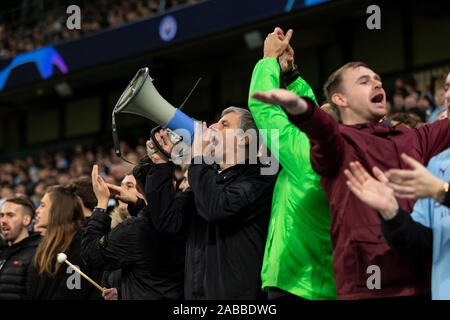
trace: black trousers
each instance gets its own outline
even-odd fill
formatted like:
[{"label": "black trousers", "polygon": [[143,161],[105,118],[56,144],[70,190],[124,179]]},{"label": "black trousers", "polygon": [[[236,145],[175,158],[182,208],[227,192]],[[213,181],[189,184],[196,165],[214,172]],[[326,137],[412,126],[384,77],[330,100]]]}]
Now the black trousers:
[{"label": "black trousers", "polygon": [[307,300],[296,295],[290,293],[284,290],[280,289],[276,287],[270,287],[268,293],[268,299],[271,300],[279,302],[286,301],[286,302],[295,301],[304,301]]}]

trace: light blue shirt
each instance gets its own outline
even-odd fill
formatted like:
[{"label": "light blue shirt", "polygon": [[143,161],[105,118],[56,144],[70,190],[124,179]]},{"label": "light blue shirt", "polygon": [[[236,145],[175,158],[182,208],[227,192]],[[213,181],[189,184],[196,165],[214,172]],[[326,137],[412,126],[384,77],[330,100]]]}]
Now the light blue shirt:
[{"label": "light blue shirt", "polygon": [[436,121],[436,119],[440,114],[446,110],[446,105],[442,105],[444,106],[438,107],[430,114],[429,121],[430,124]]},{"label": "light blue shirt", "polygon": [[[431,287],[433,300],[450,300],[450,209],[432,199],[421,199],[416,202],[412,215],[412,217],[415,221],[420,223],[424,226],[432,229],[433,235],[433,253],[432,276],[432,283]],[[450,147],[431,159],[428,165],[428,170],[434,175],[440,179],[446,181],[450,181]]]}]

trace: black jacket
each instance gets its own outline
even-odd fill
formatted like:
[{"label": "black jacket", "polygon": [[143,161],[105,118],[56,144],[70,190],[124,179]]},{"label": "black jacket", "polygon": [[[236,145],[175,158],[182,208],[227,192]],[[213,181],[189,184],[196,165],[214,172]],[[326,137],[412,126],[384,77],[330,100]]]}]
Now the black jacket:
[{"label": "black jacket", "polygon": [[[168,232],[185,234],[186,238],[185,295],[186,299],[260,299],[266,297],[261,290],[260,274],[270,215],[273,189],[276,175],[267,176],[261,175],[262,165],[239,164],[218,173],[217,167],[204,164],[192,164],[189,170],[190,190],[176,195],[168,208],[164,210],[151,210],[158,229]],[[164,190],[164,183],[170,175],[169,164],[161,164],[150,170],[147,180],[146,195],[150,204],[154,204]]]},{"label": "black jacket", "polygon": [[110,231],[111,219],[108,214],[98,209],[94,210],[82,238],[82,256],[88,265],[94,268],[109,270],[121,269],[121,282],[120,289],[121,299],[128,300],[183,299],[183,274],[185,243],[184,239],[171,237],[157,232],[153,226],[149,212],[148,207],[144,207],[138,215],[126,219]]},{"label": "black jacket", "polygon": [[19,300],[26,299],[26,286],[32,266],[34,255],[37,247],[41,239],[40,233],[31,233],[28,237],[17,243],[10,246],[5,243],[0,249],[0,300]]},{"label": "black jacket", "polygon": [[6,245],[7,245],[7,242],[3,239],[1,235],[0,236],[0,248],[1,248]]},{"label": "black jacket", "polygon": [[[28,298],[34,300],[98,300],[103,299],[100,291],[83,277],[79,275],[64,262],[59,268],[54,277],[49,276],[45,273],[39,276],[38,270],[33,267],[31,273],[30,282],[28,285]],[[103,272],[98,270],[94,270],[90,268],[82,261],[80,253],[81,239],[82,230],[79,230],[74,236],[68,249],[66,250],[67,260],[76,266],[98,284],[100,284]],[[56,255],[53,261],[56,264]]]},{"label": "black jacket", "polygon": [[446,193],[443,204],[448,207],[450,207],[450,191],[446,192]]}]

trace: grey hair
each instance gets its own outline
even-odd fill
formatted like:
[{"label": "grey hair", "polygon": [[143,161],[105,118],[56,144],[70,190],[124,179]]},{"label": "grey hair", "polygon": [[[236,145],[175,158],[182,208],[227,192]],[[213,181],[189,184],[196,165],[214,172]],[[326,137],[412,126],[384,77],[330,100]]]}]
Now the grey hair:
[{"label": "grey hair", "polygon": [[249,110],[246,109],[233,106],[230,106],[222,111],[221,117],[229,113],[234,112],[240,115],[239,124],[239,128],[243,130],[245,132],[249,129],[254,129],[258,134],[259,132],[252,115]]}]

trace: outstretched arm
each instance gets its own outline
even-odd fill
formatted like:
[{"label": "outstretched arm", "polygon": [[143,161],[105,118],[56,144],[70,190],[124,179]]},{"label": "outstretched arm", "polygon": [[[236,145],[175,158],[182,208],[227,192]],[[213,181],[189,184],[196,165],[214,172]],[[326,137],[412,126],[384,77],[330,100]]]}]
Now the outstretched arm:
[{"label": "outstretched arm", "polygon": [[288,115],[290,121],[308,136],[311,144],[310,156],[313,169],[319,174],[323,176],[332,176],[336,174],[342,165],[345,144],[339,129],[339,125],[333,117],[322,110],[310,99],[306,97],[300,98],[294,93],[283,89],[276,89],[265,92],[256,92],[251,95],[252,98],[267,104],[282,106]]}]

